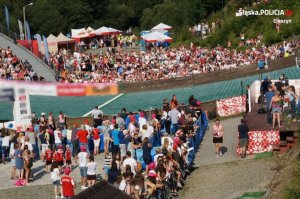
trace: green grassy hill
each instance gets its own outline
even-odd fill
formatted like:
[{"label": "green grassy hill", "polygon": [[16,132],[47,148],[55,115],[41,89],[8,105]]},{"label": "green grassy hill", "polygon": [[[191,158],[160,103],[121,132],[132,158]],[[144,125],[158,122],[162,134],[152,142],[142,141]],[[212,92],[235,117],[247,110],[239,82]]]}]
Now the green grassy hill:
[{"label": "green grassy hill", "polygon": [[[226,5],[223,10],[215,13],[202,22],[209,22],[210,25],[213,20],[222,19],[222,26],[213,34],[203,41],[195,37],[191,36],[191,41],[201,45],[201,46],[214,47],[218,45],[227,46],[228,41],[232,42],[232,47],[237,47],[240,40],[239,33],[244,33],[246,38],[256,38],[261,32],[263,35],[263,43],[267,45],[279,42],[292,37],[295,35],[300,36],[300,0],[272,0],[268,3],[255,4],[253,0],[231,0]],[[284,10],[292,10],[293,12],[291,16],[245,16],[237,17],[235,13],[241,8],[245,10]],[[276,18],[293,20],[291,24],[281,24],[280,31],[278,34],[275,28],[275,24],[272,20]],[[187,35],[181,36],[179,33],[177,40],[185,40],[188,45]]]}]

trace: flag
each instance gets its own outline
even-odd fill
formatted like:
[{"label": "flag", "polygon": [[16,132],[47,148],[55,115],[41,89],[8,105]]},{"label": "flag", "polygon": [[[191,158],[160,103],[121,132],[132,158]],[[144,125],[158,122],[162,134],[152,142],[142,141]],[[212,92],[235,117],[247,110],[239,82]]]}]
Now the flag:
[{"label": "flag", "polygon": [[28,42],[30,39],[31,41],[31,36],[29,24],[26,20],[25,22],[26,32]]},{"label": "flag", "polygon": [[18,18],[18,22],[20,34],[20,37],[23,41],[24,39],[24,35],[23,28],[23,24]]},{"label": "flag", "polygon": [[35,37],[37,39],[38,45],[38,49],[41,54],[42,52],[42,40],[40,35],[38,34],[36,34]]},{"label": "flag", "polygon": [[7,28],[10,29],[10,23],[9,12],[7,6],[5,6],[5,12],[6,18]]},{"label": "flag", "polygon": [[42,38],[43,36],[43,40],[45,52],[45,56],[48,62],[49,58],[49,53],[47,39],[43,34]]}]

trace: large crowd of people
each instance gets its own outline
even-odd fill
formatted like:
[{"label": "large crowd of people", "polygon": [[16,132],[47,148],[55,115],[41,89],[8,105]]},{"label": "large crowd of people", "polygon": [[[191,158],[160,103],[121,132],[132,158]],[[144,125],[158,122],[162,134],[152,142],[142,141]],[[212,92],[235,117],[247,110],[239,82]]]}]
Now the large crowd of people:
[{"label": "large crowd of people", "polygon": [[179,77],[186,77],[216,71],[242,67],[252,64],[257,64],[262,58],[265,62],[294,54],[299,45],[298,41],[285,42],[281,44],[257,47],[252,45],[250,40],[245,43],[250,46],[244,52],[229,48],[225,48],[220,46],[210,50],[204,47],[196,47],[193,45],[189,48],[182,46],[177,49],[163,48],[153,48],[148,51],[144,52],[129,51],[125,52],[120,48],[111,48],[97,55],[74,52],[70,53],[64,48],[58,53],[50,58],[49,63],[59,71],[58,81],[70,83],[97,82],[95,83],[110,82],[132,82],[152,80],[161,80]]},{"label": "large crowd of people", "polygon": [[[2,161],[5,165],[10,159],[11,169],[11,179],[15,179],[17,186],[30,183],[34,178],[31,169],[35,160],[41,159],[45,165],[45,174],[50,173],[54,188],[55,198],[74,196],[74,180],[71,175],[75,165],[79,166],[82,190],[94,184],[101,169],[104,169],[105,174],[104,179],[121,190],[136,198],[176,198],[178,195],[177,191],[185,184],[185,178],[190,172],[191,159],[189,152],[193,150],[191,143],[196,134],[201,132],[204,136],[204,129],[208,127],[205,113],[201,110],[201,103],[192,96],[189,99],[189,106],[182,107],[174,94],[170,102],[165,98],[162,113],[157,110],[150,113],[140,110],[136,113],[128,112],[124,109],[116,116],[109,120],[104,120],[102,111],[96,108],[92,111],[93,125],[86,123],[79,127],[75,124],[67,127],[66,116],[61,112],[56,119],[51,112],[47,115],[43,112],[39,118],[33,118],[32,124],[25,129],[3,129],[1,138],[2,148]],[[100,169],[95,158],[100,152],[100,139],[104,144],[103,151],[105,155],[104,159],[105,167]]]},{"label": "large crowd of people", "polygon": [[14,80],[29,81],[43,81],[44,79],[42,76],[38,76],[33,70],[31,65],[30,64],[27,60],[23,60],[23,61],[16,56],[9,47],[5,48],[0,48],[0,79]]},{"label": "large crowd of people", "polygon": [[[48,61],[49,66],[57,71],[57,80],[66,83],[84,83],[88,82],[95,83],[120,82],[134,82],[152,80],[162,80],[179,77],[186,77],[216,71],[242,67],[253,64],[257,64],[259,60],[265,60],[266,63],[271,60],[288,56],[294,54],[299,47],[299,41],[295,41],[283,42],[283,44],[276,44],[269,46],[260,46],[262,36],[252,39],[245,39],[241,32],[241,44],[249,47],[244,51],[240,51],[231,48],[231,43],[227,48],[219,46],[209,50],[205,47],[196,47],[193,43],[189,48],[181,46],[177,49],[154,47],[146,51],[128,51],[119,46],[114,48],[110,46],[96,55],[84,53],[76,52],[71,53],[69,50],[61,49],[58,53],[51,55]],[[27,60],[23,61],[14,55],[9,47],[5,49],[1,49],[0,58],[0,74],[2,79],[14,80],[37,81],[43,81],[44,78],[35,73]]]}]

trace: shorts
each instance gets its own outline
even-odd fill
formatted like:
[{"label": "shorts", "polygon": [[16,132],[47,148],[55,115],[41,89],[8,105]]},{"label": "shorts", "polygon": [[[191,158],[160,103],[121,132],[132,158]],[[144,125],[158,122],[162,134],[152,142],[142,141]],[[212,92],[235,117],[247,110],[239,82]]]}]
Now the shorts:
[{"label": "shorts", "polygon": [[16,160],[15,159],[11,159],[11,165],[12,167],[16,167]]},{"label": "shorts", "polygon": [[96,180],[96,175],[87,175],[87,180]]},{"label": "shorts", "polygon": [[282,108],[280,107],[275,107],[273,108],[272,109],[272,113],[281,113],[282,112]]},{"label": "shorts", "polygon": [[66,160],[66,164],[72,164],[71,160]]},{"label": "shorts", "polygon": [[8,148],[10,148],[6,146],[2,146],[2,155],[6,156],[8,152]]},{"label": "shorts", "polygon": [[57,161],[58,166],[63,166],[64,165],[63,161]]},{"label": "shorts", "polygon": [[42,152],[44,154],[48,148],[48,144],[41,144]]},{"label": "shorts", "polygon": [[223,143],[223,137],[213,137],[213,143]]},{"label": "shorts", "polygon": [[120,144],[119,147],[120,149],[120,153],[121,157],[127,156],[126,155],[126,144]]},{"label": "shorts", "polygon": [[87,167],[79,167],[80,171],[81,178],[82,177],[87,177]]},{"label": "shorts", "polygon": [[60,181],[61,180],[57,180],[53,182],[53,185],[56,186],[61,186]]},{"label": "shorts", "polygon": [[239,146],[242,147],[247,147],[248,145],[248,138],[242,138],[240,139],[239,140]]},{"label": "shorts", "polygon": [[46,165],[51,165],[52,163],[52,161],[46,161]]},{"label": "shorts", "polygon": [[95,148],[99,147],[100,142],[100,138],[92,141],[94,141],[94,147],[97,147]]}]

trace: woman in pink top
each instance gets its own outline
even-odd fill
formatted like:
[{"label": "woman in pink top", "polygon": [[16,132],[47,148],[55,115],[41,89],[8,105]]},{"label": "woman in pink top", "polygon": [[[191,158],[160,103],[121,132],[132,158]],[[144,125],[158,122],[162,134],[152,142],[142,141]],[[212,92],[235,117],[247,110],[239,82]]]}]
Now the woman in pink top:
[{"label": "woman in pink top", "polygon": [[222,151],[220,150],[222,146],[223,141],[224,129],[222,125],[220,124],[220,120],[218,119],[216,119],[215,124],[214,123],[212,131],[213,137],[213,142],[215,145],[216,152],[217,156],[218,157],[222,156]]}]

